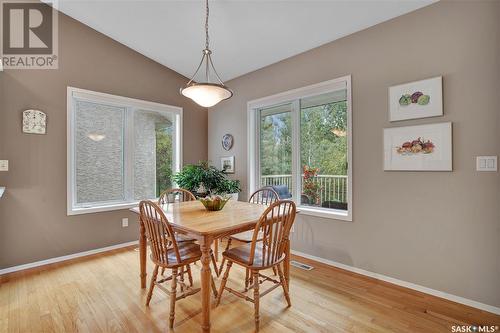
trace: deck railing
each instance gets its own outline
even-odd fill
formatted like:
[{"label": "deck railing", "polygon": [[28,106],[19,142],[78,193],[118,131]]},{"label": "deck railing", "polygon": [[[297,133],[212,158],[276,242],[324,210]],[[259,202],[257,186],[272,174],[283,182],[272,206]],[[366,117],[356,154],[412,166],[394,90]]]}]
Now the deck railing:
[{"label": "deck railing", "polygon": [[[331,201],[347,202],[347,175],[318,175],[312,179],[319,185],[320,198],[320,202]],[[261,186],[286,185],[291,193],[293,193],[292,180],[292,175],[265,175],[261,177]],[[301,193],[303,190],[303,174],[302,178]]]}]

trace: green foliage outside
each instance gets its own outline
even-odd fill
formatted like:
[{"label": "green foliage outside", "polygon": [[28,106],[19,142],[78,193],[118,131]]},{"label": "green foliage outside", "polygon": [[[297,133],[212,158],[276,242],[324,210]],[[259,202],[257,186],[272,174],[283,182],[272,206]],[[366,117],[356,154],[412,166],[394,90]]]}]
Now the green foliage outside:
[{"label": "green foliage outside", "polygon": [[262,175],[287,175],[291,174],[292,141],[291,118],[291,114],[288,112],[284,113],[276,114],[261,118],[261,140],[260,149],[261,171]]},{"label": "green foliage outside", "polygon": [[173,144],[172,141],[172,127],[171,123],[156,123],[156,180],[157,178],[156,195],[159,196],[164,191],[172,187]]},{"label": "green foliage outside", "polygon": [[347,103],[344,101],[309,108],[301,110],[301,160],[302,166],[308,166],[312,168],[319,168],[318,175],[347,175]]},{"label": "green foliage outside", "polygon": [[[347,105],[346,101],[334,103],[302,109],[300,117],[301,129],[300,128],[301,159],[302,167],[306,166],[319,169],[318,174],[347,175]],[[261,143],[260,147],[261,153],[261,175],[290,175],[292,161],[291,114],[288,112],[261,117]]]}]

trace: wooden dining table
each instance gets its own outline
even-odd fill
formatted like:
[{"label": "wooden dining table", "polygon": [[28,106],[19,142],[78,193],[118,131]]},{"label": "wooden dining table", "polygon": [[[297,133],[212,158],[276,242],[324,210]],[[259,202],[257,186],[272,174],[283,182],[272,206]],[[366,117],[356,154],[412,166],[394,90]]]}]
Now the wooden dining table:
[{"label": "wooden dining table", "polygon": [[[201,328],[202,332],[210,332],[211,324],[210,311],[211,311],[210,290],[211,285],[210,250],[214,241],[227,236],[254,229],[262,214],[268,206],[257,204],[230,200],[221,211],[207,211],[200,201],[193,201],[165,204],[161,206],[170,224],[175,232],[194,238],[198,241],[202,252],[201,261],[201,293],[202,315]],[[147,244],[144,224],[140,220],[140,236],[139,240],[140,258],[140,278],[141,288],[146,288],[146,264]],[[286,258],[284,262],[284,274],[288,287],[290,278],[290,246],[289,239],[285,239]],[[140,215],[138,206],[137,206],[130,210]]]}]

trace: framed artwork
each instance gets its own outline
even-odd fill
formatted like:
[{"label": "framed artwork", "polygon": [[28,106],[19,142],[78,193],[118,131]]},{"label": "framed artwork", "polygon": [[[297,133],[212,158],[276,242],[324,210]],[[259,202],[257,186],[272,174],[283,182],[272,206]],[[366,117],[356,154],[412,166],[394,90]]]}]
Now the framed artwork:
[{"label": "framed artwork", "polygon": [[413,171],[452,171],[452,122],[425,125],[401,127],[384,129],[384,170]]},{"label": "framed artwork", "polygon": [[23,133],[32,134],[46,134],[46,127],[47,117],[45,113],[41,111],[37,110],[25,110],[22,114],[23,119],[22,120],[22,129]]},{"label": "framed artwork", "polygon": [[233,173],[235,172],[234,163],[234,156],[231,156],[227,157],[222,157],[221,160],[221,169],[226,171],[226,173]]},{"label": "framed artwork", "polygon": [[222,138],[222,146],[224,150],[228,151],[232,148],[234,140],[233,136],[230,134],[225,134]]},{"label": "framed artwork", "polygon": [[389,87],[389,121],[395,121],[432,117],[443,115],[442,88],[442,76],[433,78]]}]

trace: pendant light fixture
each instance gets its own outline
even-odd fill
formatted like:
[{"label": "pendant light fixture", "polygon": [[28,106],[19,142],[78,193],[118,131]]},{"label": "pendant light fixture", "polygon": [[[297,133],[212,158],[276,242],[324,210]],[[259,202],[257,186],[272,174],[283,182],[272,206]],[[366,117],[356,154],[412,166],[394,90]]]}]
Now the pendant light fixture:
[{"label": "pendant light fixture", "polygon": [[[191,99],[199,105],[203,107],[211,107],[223,100],[229,99],[234,94],[230,89],[226,87],[216,71],[211,58],[212,52],[209,47],[209,36],[208,29],[209,9],[208,0],[206,0],[206,6],[205,29],[206,39],[205,48],[203,51],[203,55],[198,67],[188,83],[187,83],[185,87],[180,89],[182,95]],[[204,64],[205,72],[205,82],[201,83],[194,81],[196,75],[202,66]],[[219,83],[210,83],[210,73],[212,70]]]}]

